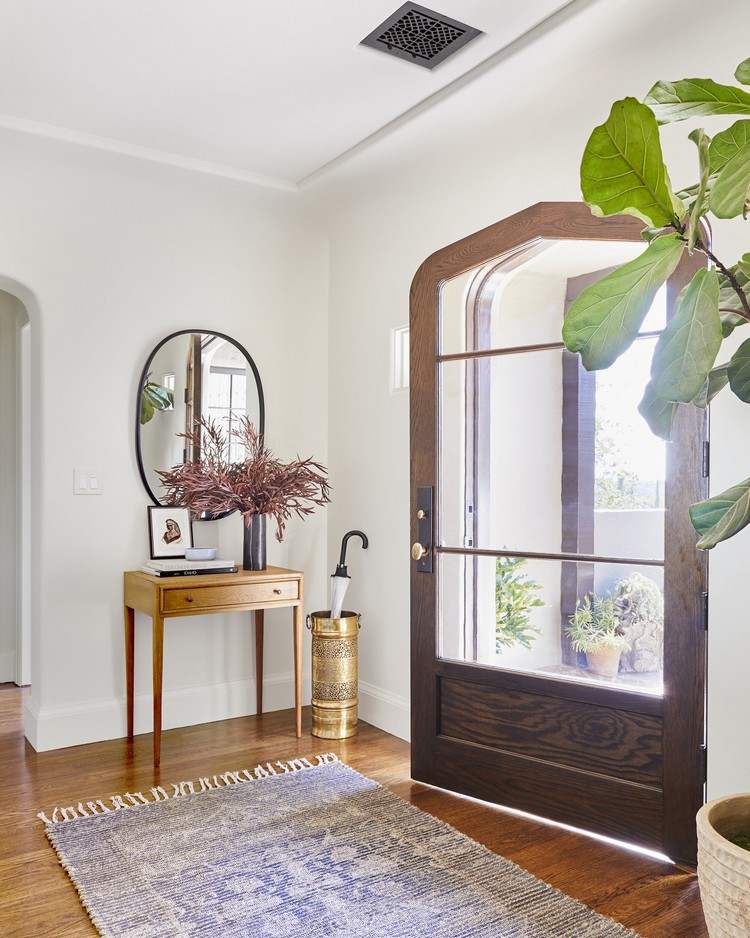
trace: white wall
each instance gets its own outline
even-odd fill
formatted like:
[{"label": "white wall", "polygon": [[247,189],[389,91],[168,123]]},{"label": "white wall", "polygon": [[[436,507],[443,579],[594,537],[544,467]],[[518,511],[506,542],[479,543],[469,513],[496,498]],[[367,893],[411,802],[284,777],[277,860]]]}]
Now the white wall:
[{"label": "white wall", "polygon": [[[139,373],[153,345],[168,332],[191,326],[229,333],[250,350],[260,370],[266,394],[268,444],[283,457],[309,453],[327,462],[327,406],[326,359],[327,254],[325,236],[303,219],[295,196],[3,132],[0,138],[0,288],[21,293],[32,318],[34,476],[32,480],[33,528],[32,691],[26,707],[27,734],[38,749],[123,735],[122,571],[136,567],[147,556],[146,497],[137,473],[133,445],[134,408]],[[165,725],[205,721],[254,710],[252,634],[247,615],[167,621],[165,648]],[[269,561],[305,570],[308,608],[324,604],[326,514],[323,510],[305,523],[292,523],[284,545],[270,544]],[[266,663],[268,708],[292,705],[291,613],[287,609],[266,615]],[[149,731],[150,626],[137,617],[136,731]],[[240,557],[240,521],[238,516],[198,528],[199,543],[221,542],[222,550]],[[98,467],[103,484],[102,496],[73,496],[73,472],[76,465]]]},{"label": "white wall", "polygon": [[[322,215],[330,218],[331,246],[331,424],[330,461],[337,495],[330,513],[329,566],[333,559],[339,532],[356,523],[371,535],[371,551],[357,562],[348,605],[363,612],[360,674],[371,695],[363,695],[363,714],[396,731],[409,732],[405,712],[409,690],[409,558],[408,401],[388,392],[389,330],[408,321],[409,285],[418,266],[433,251],[500,218],[541,200],[579,199],[578,165],[589,130],[605,118],[612,100],[629,93],[642,97],[654,80],[695,72],[729,81],[735,64],[747,56],[745,33],[728,27],[743,7],[732,0],[719,0],[708,19],[699,0],[600,0],[439,104],[439,120],[428,110],[342,166],[334,177],[320,183],[310,197]],[[736,728],[750,711],[750,690],[745,673],[750,654],[750,636],[741,584],[750,531],[713,553],[709,683],[709,766],[711,794],[750,789],[750,751],[736,745]],[[723,395],[713,410],[713,488],[745,476],[750,462],[747,409]],[[689,127],[679,125],[665,131],[677,186],[695,180],[695,148],[685,140]],[[717,248],[737,256],[743,241],[717,236]]]},{"label": "white wall", "polygon": [[20,514],[18,497],[20,486],[19,479],[20,393],[20,327],[25,318],[23,307],[18,298],[0,290],[0,438],[3,442],[0,451],[0,682],[16,681],[17,630],[19,606],[19,552]]}]

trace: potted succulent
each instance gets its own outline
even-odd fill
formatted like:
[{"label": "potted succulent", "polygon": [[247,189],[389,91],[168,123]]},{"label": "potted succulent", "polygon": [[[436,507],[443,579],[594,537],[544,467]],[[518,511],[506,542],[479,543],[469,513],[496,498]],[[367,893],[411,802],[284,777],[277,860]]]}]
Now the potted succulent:
[{"label": "potted succulent", "polygon": [[210,420],[202,419],[193,432],[180,434],[200,456],[198,460],[183,463],[157,473],[161,479],[167,503],[187,507],[197,515],[212,518],[236,511],[242,515],[244,523],[243,568],[247,570],[262,570],[266,568],[266,517],[271,516],[276,524],[276,539],[281,542],[287,522],[294,514],[302,519],[330,501],[330,486],[326,477],[328,469],[311,459],[296,459],[286,463],[281,462],[265,446],[263,439],[249,419],[244,416],[231,435],[232,442],[240,444],[246,456],[238,461],[230,461],[227,436],[219,425]]},{"label": "potted succulent", "polygon": [[575,612],[569,619],[569,625],[566,630],[574,649],[586,655],[588,670],[597,675],[612,678],[618,674],[621,654],[628,646],[627,640],[619,632],[619,620],[615,603],[611,597],[600,598],[593,594],[593,602],[590,595],[586,595],[583,600],[577,602]]}]

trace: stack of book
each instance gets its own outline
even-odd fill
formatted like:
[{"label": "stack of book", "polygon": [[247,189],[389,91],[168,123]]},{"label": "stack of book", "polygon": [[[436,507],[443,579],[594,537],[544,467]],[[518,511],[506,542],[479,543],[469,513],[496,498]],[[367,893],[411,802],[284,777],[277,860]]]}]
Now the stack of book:
[{"label": "stack of book", "polygon": [[163,559],[161,560],[150,560],[145,562],[142,567],[142,571],[151,575],[161,577],[190,576],[205,574],[211,574],[236,573],[239,569],[233,561],[218,559],[207,561],[192,561],[184,559]]}]

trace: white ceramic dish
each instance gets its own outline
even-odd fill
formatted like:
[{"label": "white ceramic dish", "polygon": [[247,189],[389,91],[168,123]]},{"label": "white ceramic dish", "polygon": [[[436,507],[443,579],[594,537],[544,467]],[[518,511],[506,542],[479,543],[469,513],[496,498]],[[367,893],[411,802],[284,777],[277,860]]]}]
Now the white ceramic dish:
[{"label": "white ceramic dish", "polygon": [[185,552],[185,559],[193,561],[208,561],[216,559],[217,555],[217,548],[187,548]]}]

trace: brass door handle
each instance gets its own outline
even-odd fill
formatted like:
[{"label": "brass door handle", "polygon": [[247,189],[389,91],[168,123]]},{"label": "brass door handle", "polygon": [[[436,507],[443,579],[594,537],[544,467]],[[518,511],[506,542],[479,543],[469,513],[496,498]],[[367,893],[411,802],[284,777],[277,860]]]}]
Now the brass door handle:
[{"label": "brass door handle", "polygon": [[411,552],[411,556],[413,560],[418,561],[425,557],[429,553],[428,549],[418,542],[416,542],[412,545]]}]

